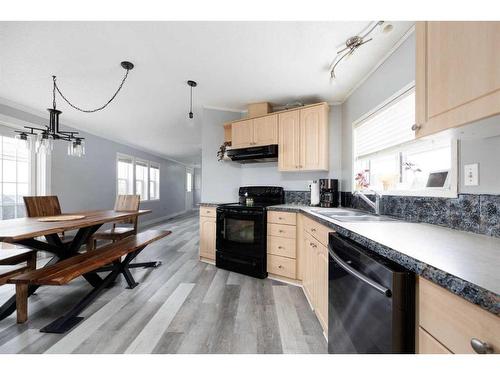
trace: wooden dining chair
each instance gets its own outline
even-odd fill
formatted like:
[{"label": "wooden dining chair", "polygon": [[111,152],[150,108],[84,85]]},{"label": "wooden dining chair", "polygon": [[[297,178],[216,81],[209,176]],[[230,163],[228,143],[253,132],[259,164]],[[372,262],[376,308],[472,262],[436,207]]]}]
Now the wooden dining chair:
[{"label": "wooden dining chair", "polygon": [[[89,240],[87,244],[87,250],[93,250],[96,248],[97,240],[103,240],[115,242],[133,234],[137,234],[138,224],[138,218],[136,215],[135,217],[114,223],[113,224],[112,228],[95,233]],[[138,211],[140,203],[140,195],[118,195],[115,202],[114,210],[118,212],[123,211]],[[128,226],[117,226],[120,224],[128,224]]]},{"label": "wooden dining chair", "polygon": [[[26,217],[38,217],[57,216],[62,214],[60,204],[57,196],[23,196],[26,212]],[[66,235],[63,231],[60,236],[63,243],[72,241],[72,237]]]}]

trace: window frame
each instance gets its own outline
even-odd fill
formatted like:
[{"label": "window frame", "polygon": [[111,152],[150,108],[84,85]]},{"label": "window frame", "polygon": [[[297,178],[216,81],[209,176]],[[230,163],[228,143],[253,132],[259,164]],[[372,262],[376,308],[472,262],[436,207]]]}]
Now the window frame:
[{"label": "window frame", "polygon": [[[31,147],[28,157],[28,195],[34,196],[37,195],[45,195],[50,194],[51,186],[50,182],[51,180],[51,155],[40,155],[36,154],[34,147]],[[19,123],[9,118],[0,118],[0,137],[15,138],[14,130],[25,130],[24,126],[26,122]],[[16,218],[17,216],[17,207],[16,209]],[[16,206],[20,204],[17,202]]]},{"label": "window frame", "polygon": [[[377,190],[376,192],[383,195],[408,196],[438,197],[453,198],[458,197],[458,170],[459,166],[458,153],[458,140],[448,134],[437,134],[437,135],[426,137],[422,140],[416,138],[408,142],[393,146],[381,151],[372,153],[372,155],[388,153],[392,150],[404,150],[420,141],[425,142],[433,139],[450,141],[451,159],[449,177],[449,187],[443,188],[433,188],[410,190],[393,189],[391,190]],[[415,82],[413,81],[399,90],[381,103],[360,117],[352,123],[351,130],[352,149],[351,152],[351,188],[353,192],[357,191],[355,179],[356,152],[354,132],[355,128],[361,125],[365,121],[393,103],[397,103],[400,99],[410,91],[415,89]],[[373,192],[374,188],[360,190],[367,193]]]},{"label": "window frame", "polygon": [[150,183],[150,172],[151,164],[158,168],[159,177],[161,174],[161,164],[157,162],[150,161],[143,158],[137,157],[127,154],[118,152],[116,155],[115,168],[115,180],[116,188],[115,186],[116,195],[119,196],[118,187],[118,163],[120,159],[128,159],[132,161],[132,194],[137,194],[136,183],[137,182],[136,175],[136,166],[137,162],[141,163],[146,165],[147,170],[146,183],[146,194],[147,198],[139,200],[142,202],[154,202],[160,200],[160,191],[161,179],[158,180],[158,198],[150,199],[150,193],[149,189]]},{"label": "window frame", "polygon": [[[161,178],[160,169],[160,163],[154,162],[149,162],[148,169],[148,195],[149,201],[159,201],[160,199],[160,187],[161,183],[160,182]],[[151,179],[151,168],[159,170],[158,171],[158,183],[157,181],[158,187],[157,185],[158,196],[153,199],[151,199],[151,193],[150,189]]]}]

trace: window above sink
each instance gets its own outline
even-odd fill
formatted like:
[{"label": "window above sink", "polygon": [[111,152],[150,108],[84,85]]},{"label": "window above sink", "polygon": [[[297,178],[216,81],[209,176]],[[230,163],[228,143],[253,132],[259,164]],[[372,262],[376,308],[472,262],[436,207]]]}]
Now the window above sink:
[{"label": "window above sink", "polygon": [[415,96],[414,83],[400,91],[358,120],[353,123],[353,176],[352,185],[353,191],[376,191],[382,194],[389,195],[452,197],[457,197],[457,184],[458,152],[457,141],[448,136],[441,135],[416,140],[412,127],[415,123]]}]

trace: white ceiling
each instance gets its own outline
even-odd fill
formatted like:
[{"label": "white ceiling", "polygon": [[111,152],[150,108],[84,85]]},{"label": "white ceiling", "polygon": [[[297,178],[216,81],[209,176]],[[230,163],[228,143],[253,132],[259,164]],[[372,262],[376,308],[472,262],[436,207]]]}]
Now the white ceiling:
[{"label": "white ceiling", "polygon": [[[330,82],[328,68],[338,46],[351,36],[357,34],[367,26],[368,22],[336,22],[0,22],[0,97],[39,111],[51,106],[51,75],[57,75],[60,88],[67,97],[81,107],[97,107],[104,103],[115,90],[124,72],[119,66],[121,60],[131,60],[135,65],[123,90],[112,104],[101,112],[90,114],[76,112],[58,98],[58,108],[63,111],[61,120],[82,130],[142,148],[187,163],[199,163],[201,147],[201,108],[205,106],[241,110],[250,102],[269,101],[277,105],[298,100],[305,102],[319,101],[336,102],[342,100],[391,49],[414,22],[391,22],[395,27],[391,33],[378,35],[338,68],[336,82]],[[188,79],[197,80],[198,86],[194,91],[195,121],[188,121],[189,87],[185,84]]]}]

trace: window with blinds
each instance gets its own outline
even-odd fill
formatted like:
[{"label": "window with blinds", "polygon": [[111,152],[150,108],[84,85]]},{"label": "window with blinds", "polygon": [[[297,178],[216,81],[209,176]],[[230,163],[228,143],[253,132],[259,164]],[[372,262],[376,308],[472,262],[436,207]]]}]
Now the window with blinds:
[{"label": "window with blinds", "polygon": [[414,133],[411,128],[415,122],[415,90],[411,89],[357,124],[354,129],[354,143],[355,159],[359,159],[369,157],[370,155],[384,151],[411,141],[414,139]]},{"label": "window with blinds", "polygon": [[411,128],[415,122],[415,90],[411,88],[386,103],[353,125],[353,156],[354,160],[353,181],[353,190],[373,190],[381,192],[391,192],[391,194],[449,196],[451,185],[443,186],[440,193],[436,188],[431,193],[427,187],[430,174],[436,172],[454,172],[447,174],[456,175],[456,170],[452,170],[453,162],[453,154],[456,150],[451,140],[436,139],[416,140]]}]

